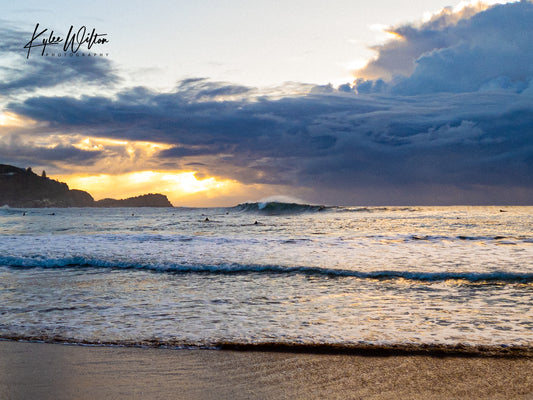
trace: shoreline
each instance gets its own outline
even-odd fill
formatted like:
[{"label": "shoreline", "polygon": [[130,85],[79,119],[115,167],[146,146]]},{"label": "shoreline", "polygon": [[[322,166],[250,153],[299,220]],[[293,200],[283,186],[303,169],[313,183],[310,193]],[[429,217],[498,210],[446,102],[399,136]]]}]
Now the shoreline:
[{"label": "shoreline", "polygon": [[0,398],[19,399],[31,398],[50,399],[134,398],[151,399],[169,398],[186,399],[218,399],[351,398],[382,399],[395,398],[428,399],[460,398],[464,399],[487,398],[493,399],[516,398],[530,398],[533,393],[533,358],[463,357],[416,355],[372,356],[218,350],[179,350],[147,348],[90,346],[33,343],[2,340],[0,344]]},{"label": "shoreline", "polygon": [[92,347],[106,347],[173,350],[202,350],[242,352],[283,353],[319,355],[337,355],[373,357],[410,356],[446,357],[478,358],[533,359],[533,347],[521,345],[478,345],[458,343],[451,344],[375,343],[308,343],[274,342],[243,343],[239,342],[215,342],[203,345],[169,340],[161,341],[156,339],[136,341],[103,341],[95,342],[57,336],[38,336],[6,335],[0,337],[0,342],[6,341],[30,343],[74,345]]}]

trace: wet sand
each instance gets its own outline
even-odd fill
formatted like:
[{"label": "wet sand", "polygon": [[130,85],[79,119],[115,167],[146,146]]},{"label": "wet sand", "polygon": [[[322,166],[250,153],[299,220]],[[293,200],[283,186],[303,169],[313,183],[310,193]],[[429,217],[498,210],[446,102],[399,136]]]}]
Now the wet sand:
[{"label": "wet sand", "polygon": [[457,357],[453,356],[439,357],[419,355],[379,356],[305,354],[200,350],[177,350],[82,346],[57,344],[26,343],[11,341],[0,341],[0,399],[254,399],[513,399],[533,399],[533,358]]}]

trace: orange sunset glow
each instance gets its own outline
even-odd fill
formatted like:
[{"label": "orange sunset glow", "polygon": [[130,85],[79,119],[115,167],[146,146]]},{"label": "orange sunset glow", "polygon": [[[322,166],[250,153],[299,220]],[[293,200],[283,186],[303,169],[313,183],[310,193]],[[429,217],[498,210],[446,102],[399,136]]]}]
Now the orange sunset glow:
[{"label": "orange sunset glow", "polygon": [[234,205],[247,194],[254,196],[263,196],[268,192],[263,185],[246,185],[234,180],[211,177],[201,179],[197,178],[195,171],[138,171],[113,175],[109,174],[96,174],[92,175],[82,174],[63,175],[55,176],[53,178],[67,183],[70,188],[88,191],[97,200],[105,198],[123,198],[136,196],[147,193],[164,193],[175,206],[213,206],[217,205],[230,206]]},{"label": "orange sunset glow", "polygon": [[[158,169],[158,154],[174,146],[166,143],[134,140],[125,140],[102,137],[89,136],[78,133],[71,134],[47,133],[44,140],[38,137],[26,136],[24,130],[33,127],[37,122],[12,112],[5,112],[0,115],[0,126],[5,132],[17,134],[17,141],[22,146],[30,146],[37,145],[44,149],[52,150],[67,147],[78,149],[84,152],[98,154],[94,161],[87,165],[76,165],[67,160],[56,160],[52,169],[44,165],[34,164],[29,165],[37,171],[44,169],[52,179],[67,183],[70,188],[87,191],[97,200],[108,198],[120,199],[150,193],[162,193],[176,206],[232,206],[240,202],[265,197],[276,193],[284,193],[285,188],[273,185],[251,184],[243,184],[237,180],[214,176],[202,171],[188,169],[162,170]],[[43,124],[43,132],[50,129]]]},{"label": "orange sunset glow", "polygon": [[18,127],[31,126],[35,125],[35,121],[29,118],[21,116],[15,113],[6,111],[4,112],[0,112],[0,129],[13,128]]}]

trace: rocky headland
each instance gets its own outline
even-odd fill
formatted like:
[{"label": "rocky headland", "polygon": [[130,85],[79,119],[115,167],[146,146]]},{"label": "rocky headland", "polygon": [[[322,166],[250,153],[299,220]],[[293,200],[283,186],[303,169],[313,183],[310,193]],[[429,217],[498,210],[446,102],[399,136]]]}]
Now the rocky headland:
[{"label": "rocky headland", "polygon": [[161,194],[148,194],[119,200],[113,199],[105,199],[97,201],[88,193],[82,190],[70,189],[67,184],[48,178],[44,172],[40,175],[35,174],[30,168],[24,169],[9,165],[0,164],[0,207],[5,205],[15,208],[71,207],[173,207],[166,196]]}]

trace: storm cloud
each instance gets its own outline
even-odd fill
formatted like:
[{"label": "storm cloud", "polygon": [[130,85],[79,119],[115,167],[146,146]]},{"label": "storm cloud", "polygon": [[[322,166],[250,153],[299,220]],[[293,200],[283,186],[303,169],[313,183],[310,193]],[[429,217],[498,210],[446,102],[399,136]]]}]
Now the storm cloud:
[{"label": "storm cloud", "polygon": [[262,95],[258,89],[200,79],[183,80],[170,92],[160,93],[144,87],[123,90],[113,97],[55,97],[37,96],[8,104],[9,111],[45,123],[45,129],[34,133],[52,132],[131,140],[147,140],[172,145],[153,156],[167,168],[195,165],[199,172],[238,180],[244,183],[258,183],[312,189],[314,201],[342,204],[367,204],[533,203],[533,30],[533,3],[523,2],[489,7],[468,8],[456,13],[447,10],[421,26],[408,25],[392,29],[402,38],[376,48],[378,55],[360,74],[367,77],[337,88],[317,86],[303,94],[278,96]]},{"label": "storm cloud", "polygon": [[[522,91],[530,85],[533,74],[533,32],[530,25],[533,20],[533,4],[527,1],[495,6],[482,11],[486,7],[481,4],[467,7],[455,13],[446,9],[421,26],[406,25],[390,29],[399,39],[375,48],[378,52],[377,57],[361,70],[356,72],[358,76],[389,80],[389,85],[379,85],[375,91],[389,91],[396,94],[409,95],[444,92],[462,93],[476,91],[490,91],[500,89]],[[364,79],[359,82],[367,87],[369,83]]]}]

